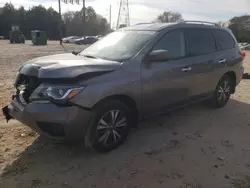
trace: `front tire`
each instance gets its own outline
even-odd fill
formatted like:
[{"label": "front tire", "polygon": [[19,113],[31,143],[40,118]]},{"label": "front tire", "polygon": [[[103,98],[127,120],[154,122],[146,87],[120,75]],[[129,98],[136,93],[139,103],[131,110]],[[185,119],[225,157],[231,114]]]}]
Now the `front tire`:
[{"label": "front tire", "polygon": [[220,80],[217,85],[216,89],[214,93],[214,95],[211,99],[212,105],[217,108],[221,108],[225,106],[228,102],[228,100],[229,100],[233,90],[233,81],[231,77],[227,75],[224,75]]},{"label": "front tire", "polygon": [[121,102],[116,100],[108,101],[96,106],[93,110],[93,114],[92,119],[90,123],[90,127],[85,139],[85,144],[93,149],[98,152],[107,152],[112,150],[118,147],[123,144],[126,140],[131,128],[132,122],[132,115],[130,110],[125,104]]}]

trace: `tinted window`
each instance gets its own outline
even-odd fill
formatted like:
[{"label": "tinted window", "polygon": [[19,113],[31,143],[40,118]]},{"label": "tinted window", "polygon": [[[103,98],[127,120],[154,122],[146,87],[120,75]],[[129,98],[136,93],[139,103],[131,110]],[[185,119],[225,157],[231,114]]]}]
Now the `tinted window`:
[{"label": "tinted window", "polygon": [[169,59],[174,59],[182,57],[186,56],[185,55],[185,40],[184,35],[182,31],[173,31],[169,33],[168,33],[163,37],[160,40],[156,45],[153,50],[161,50],[159,49],[167,50],[169,54]]},{"label": "tinted window", "polygon": [[235,44],[235,42],[231,35],[225,31],[215,30],[214,33],[215,38],[217,42],[219,50],[223,50],[230,49],[234,48]]},{"label": "tinted window", "polygon": [[197,28],[195,29],[188,29],[187,32],[188,39],[189,45],[189,51],[191,56],[196,56],[201,55],[208,54],[212,52],[216,51],[216,47],[214,38],[212,33],[213,32],[207,29],[201,29]]}]

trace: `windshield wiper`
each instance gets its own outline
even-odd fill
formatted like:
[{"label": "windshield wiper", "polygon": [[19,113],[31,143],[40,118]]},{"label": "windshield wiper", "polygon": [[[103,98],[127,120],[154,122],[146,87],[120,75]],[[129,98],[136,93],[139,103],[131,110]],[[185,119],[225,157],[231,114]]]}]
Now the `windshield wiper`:
[{"label": "windshield wiper", "polygon": [[73,51],[72,54],[77,55],[82,51]]},{"label": "windshield wiper", "polygon": [[85,57],[90,58],[97,59],[97,57],[90,55],[82,55]]}]

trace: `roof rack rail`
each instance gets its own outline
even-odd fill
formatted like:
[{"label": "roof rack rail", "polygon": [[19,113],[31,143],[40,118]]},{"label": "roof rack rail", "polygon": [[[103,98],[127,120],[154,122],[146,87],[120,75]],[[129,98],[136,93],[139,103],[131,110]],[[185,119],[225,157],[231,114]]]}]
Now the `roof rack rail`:
[{"label": "roof rack rail", "polygon": [[155,22],[146,22],[144,23],[138,23],[134,25],[148,24],[151,24]]},{"label": "roof rack rail", "polygon": [[199,24],[197,23],[204,24],[208,24],[213,25],[219,27],[220,27],[220,25],[216,23],[212,22],[205,21],[201,21],[189,20],[184,20],[186,21],[182,21],[178,23],[195,23]]}]

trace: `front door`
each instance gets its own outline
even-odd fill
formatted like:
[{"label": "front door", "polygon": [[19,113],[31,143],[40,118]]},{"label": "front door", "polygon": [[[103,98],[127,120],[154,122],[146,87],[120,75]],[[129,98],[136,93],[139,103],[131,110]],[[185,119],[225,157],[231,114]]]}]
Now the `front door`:
[{"label": "front door", "polygon": [[166,61],[148,62],[142,65],[142,104],[143,114],[145,115],[149,113],[156,113],[161,111],[171,104],[178,103],[184,101],[188,99],[190,95],[189,81],[191,77],[191,68],[189,65],[191,62],[186,58],[185,37],[183,31],[179,30],[174,30],[165,34],[158,42],[153,48],[152,51],[157,50],[168,50],[168,60]]}]

